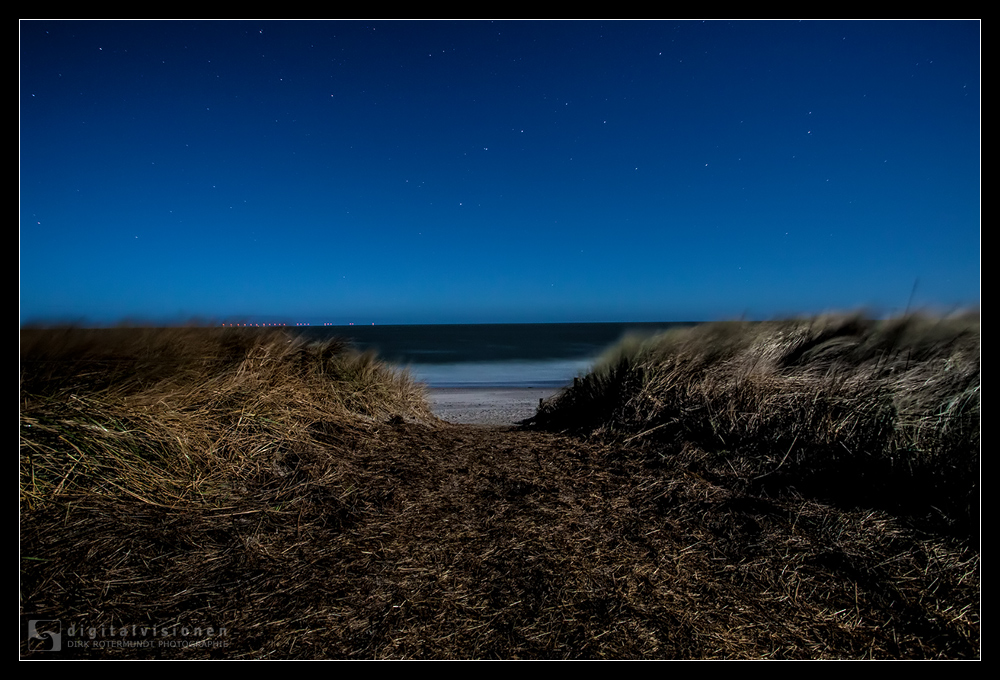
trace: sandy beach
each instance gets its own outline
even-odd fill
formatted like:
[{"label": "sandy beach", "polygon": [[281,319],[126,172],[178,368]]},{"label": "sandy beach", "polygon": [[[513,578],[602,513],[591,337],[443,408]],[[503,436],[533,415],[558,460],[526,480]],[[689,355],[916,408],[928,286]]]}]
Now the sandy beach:
[{"label": "sandy beach", "polygon": [[428,400],[435,415],[446,421],[459,424],[512,425],[535,415],[540,399],[547,399],[558,392],[560,388],[542,388],[534,387],[512,388],[428,388]]}]

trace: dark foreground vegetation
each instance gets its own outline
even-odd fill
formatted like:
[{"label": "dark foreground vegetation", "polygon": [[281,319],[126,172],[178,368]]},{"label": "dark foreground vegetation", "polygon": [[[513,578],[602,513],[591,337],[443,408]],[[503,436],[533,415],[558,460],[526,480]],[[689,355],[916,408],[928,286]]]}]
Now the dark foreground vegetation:
[{"label": "dark foreground vegetation", "polygon": [[623,344],[592,373],[552,400],[521,431],[451,425],[433,419],[418,387],[371,356],[355,354],[336,342],[315,345],[277,331],[205,329],[22,330],[20,427],[21,655],[31,658],[972,658],[979,657],[980,344],[978,319],[908,318],[876,323],[855,316],[766,324],[713,324]]}]

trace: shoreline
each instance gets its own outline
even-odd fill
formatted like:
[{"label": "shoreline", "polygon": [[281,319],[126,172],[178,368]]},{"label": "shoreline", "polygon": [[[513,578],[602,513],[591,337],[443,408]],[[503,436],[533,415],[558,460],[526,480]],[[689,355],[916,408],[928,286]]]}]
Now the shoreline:
[{"label": "shoreline", "polygon": [[547,399],[558,393],[563,387],[427,387],[427,400],[434,415],[441,419],[454,424],[496,425],[514,425],[524,420],[535,416],[541,399]]}]

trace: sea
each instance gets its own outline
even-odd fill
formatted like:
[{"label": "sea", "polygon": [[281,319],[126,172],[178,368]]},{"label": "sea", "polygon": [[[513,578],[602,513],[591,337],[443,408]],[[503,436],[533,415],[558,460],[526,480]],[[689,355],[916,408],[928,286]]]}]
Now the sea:
[{"label": "sea", "polygon": [[649,336],[672,328],[695,325],[687,322],[643,322],[635,323],[486,324],[456,325],[317,326],[295,328],[305,336],[321,340],[337,337],[343,338],[360,351],[374,351],[382,359],[400,368],[408,369],[414,378],[432,388],[512,388],[521,387],[558,388],[573,382],[574,377],[586,374],[600,356],[628,335]]}]

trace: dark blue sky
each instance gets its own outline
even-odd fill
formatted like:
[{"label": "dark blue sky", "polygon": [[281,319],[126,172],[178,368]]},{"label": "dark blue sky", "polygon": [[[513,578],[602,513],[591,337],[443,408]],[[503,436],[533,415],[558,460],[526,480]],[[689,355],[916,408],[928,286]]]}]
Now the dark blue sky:
[{"label": "dark blue sky", "polygon": [[912,305],[947,309],[980,303],[980,22],[311,22],[23,21],[20,25],[20,292],[22,322],[212,319],[269,322],[400,323],[698,320],[742,316],[757,318],[868,306],[883,312],[902,311],[917,283]]}]

